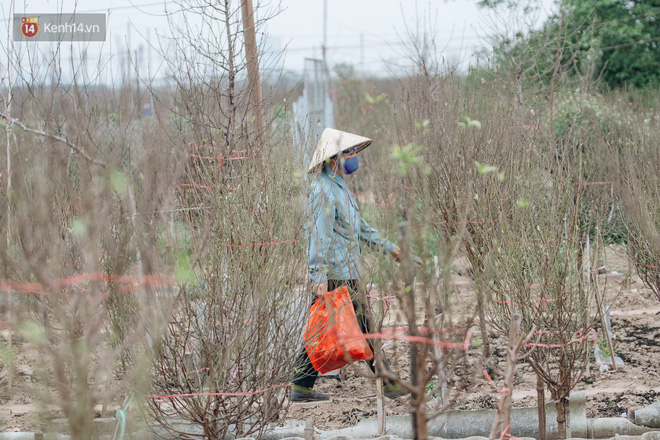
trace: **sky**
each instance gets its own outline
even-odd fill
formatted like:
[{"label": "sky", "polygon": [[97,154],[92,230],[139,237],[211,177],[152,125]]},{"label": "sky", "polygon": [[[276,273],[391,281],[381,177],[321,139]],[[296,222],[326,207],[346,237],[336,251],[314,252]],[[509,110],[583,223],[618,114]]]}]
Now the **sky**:
[{"label": "sky", "polygon": [[[438,57],[458,66],[463,71],[474,59],[471,55],[482,46],[488,46],[487,36],[495,31],[493,23],[498,23],[510,32],[517,24],[508,18],[495,19],[493,15],[476,7],[476,0],[280,0],[253,0],[259,18],[274,14],[262,29],[261,37],[267,49],[275,53],[286,50],[275,68],[301,73],[305,57],[321,58],[324,38],[324,4],[328,4],[325,22],[327,32],[327,60],[330,67],[342,63],[352,64],[360,74],[385,75],[401,73],[409,66],[406,49],[411,34],[423,29],[431,29],[435,38]],[[133,54],[131,60],[143,76],[146,71],[155,76],[167,74],[156,38],[160,35],[164,42],[170,34],[167,19],[163,11],[175,7],[178,0],[16,0],[16,13],[89,12],[108,12],[108,34],[105,43],[89,43],[83,47],[78,43],[61,49],[64,58],[70,60],[72,65],[79,64],[82,51],[87,51],[87,66],[90,72],[102,65],[111,79],[128,70],[128,53]],[[9,22],[11,0],[3,0],[0,4],[0,36],[2,77],[5,73],[8,43],[7,28]],[[37,61],[55,48],[51,43],[18,43],[16,51]],[[534,16],[524,17],[533,23],[539,24],[546,18],[552,0],[541,0],[541,10]],[[147,41],[147,35],[152,40],[151,46]]]}]

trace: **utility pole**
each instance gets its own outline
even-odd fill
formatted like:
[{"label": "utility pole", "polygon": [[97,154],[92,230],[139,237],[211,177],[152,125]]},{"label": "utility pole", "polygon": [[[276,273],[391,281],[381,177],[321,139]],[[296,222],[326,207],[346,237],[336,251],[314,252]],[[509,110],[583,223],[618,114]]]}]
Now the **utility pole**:
[{"label": "utility pole", "polygon": [[[112,60],[112,33],[108,30],[107,38],[108,44],[107,49],[109,53],[108,58],[110,60]],[[103,50],[98,58],[97,65],[97,70],[99,78],[101,78],[101,75],[103,63]],[[115,74],[114,71],[111,71],[110,83],[114,83],[114,78]]]},{"label": "utility pole", "polygon": [[360,72],[363,78],[366,77],[364,69],[364,33],[360,33]]},{"label": "utility pole", "polygon": [[250,87],[250,103],[252,108],[253,116],[257,126],[257,138],[260,148],[264,146],[264,126],[263,103],[261,86],[259,70],[258,55],[252,0],[243,0],[242,5],[243,27],[247,61],[248,78]]},{"label": "utility pole", "polygon": [[147,60],[148,84],[148,88],[150,99],[150,107],[151,111],[155,116],[155,111],[153,95],[153,88],[152,90],[153,83],[151,66],[152,60],[152,51],[151,32],[151,28],[147,28],[147,38],[148,42],[147,49]]},{"label": "utility pole", "polygon": [[116,37],[118,38],[116,46],[119,48],[120,62],[119,77],[122,83],[121,85],[122,89],[126,86],[127,79],[125,66],[126,60],[126,52],[121,49],[123,45],[120,37]]},{"label": "utility pole", "polygon": [[131,79],[131,48],[132,50],[131,41],[131,23],[129,22],[127,23],[126,40],[127,47],[126,54],[126,73],[125,71],[126,77],[126,82],[130,89]]},{"label": "utility pole", "polygon": [[151,44],[152,46],[151,37],[151,28],[147,28],[147,73],[149,80],[149,85],[151,85],[151,59],[152,51]]},{"label": "utility pole", "polygon": [[138,50],[134,50],[135,64],[134,69],[135,67],[136,85],[136,106],[139,113],[142,109],[141,105],[140,86],[139,64],[142,52],[142,48],[140,45]]},{"label": "utility pole", "polygon": [[323,19],[323,37],[322,56],[325,69],[327,70],[327,61],[326,57],[327,41],[327,0],[324,0],[324,4]]}]

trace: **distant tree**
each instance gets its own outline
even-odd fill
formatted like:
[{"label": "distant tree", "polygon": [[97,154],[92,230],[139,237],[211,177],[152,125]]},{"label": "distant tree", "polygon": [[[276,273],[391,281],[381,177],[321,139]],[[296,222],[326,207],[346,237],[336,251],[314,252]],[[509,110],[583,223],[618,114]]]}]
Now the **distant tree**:
[{"label": "distant tree", "polygon": [[[656,88],[660,82],[660,0],[561,0],[559,13],[550,16],[539,31],[534,32],[525,43],[537,47],[539,51],[524,51],[534,55],[534,62],[538,72],[546,72],[545,83],[552,69],[542,64],[544,59],[551,63],[558,46],[547,43],[562,35],[561,65],[576,67],[572,72],[581,74],[592,79],[600,79],[611,88],[619,88],[630,86],[641,89]],[[494,9],[503,6],[520,9],[529,7],[525,1],[481,0],[478,5]],[[495,56],[505,65],[508,59],[502,55],[503,51],[516,53],[523,50],[519,47],[495,47]],[[546,52],[551,56],[546,57],[538,55]]]},{"label": "distant tree", "polygon": [[595,75],[602,73],[602,80],[612,88],[619,88],[627,85],[642,89],[657,87],[660,81],[660,16],[660,0],[603,0],[599,1],[583,0],[569,0],[569,26],[575,26],[574,38],[580,52],[587,53],[594,48],[597,54]]}]

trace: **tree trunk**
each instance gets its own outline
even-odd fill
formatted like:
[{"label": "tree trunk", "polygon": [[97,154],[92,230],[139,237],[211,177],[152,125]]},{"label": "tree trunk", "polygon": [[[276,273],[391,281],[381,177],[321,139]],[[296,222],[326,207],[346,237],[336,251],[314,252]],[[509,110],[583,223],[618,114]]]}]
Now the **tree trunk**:
[{"label": "tree trunk", "polygon": [[[409,359],[410,357],[411,384],[414,390],[411,394],[412,402],[412,427],[415,440],[424,440],[428,438],[428,431],[427,427],[424,384],[419,383],[424,374],[425,369],[424,360],[426,352],[421,343],[413,342],[408,345],[410,345]],[[416,320],[415,295],[415,280],[410,259],[410,244],[407,223],[403,222],[399,225],[400,233],[401,259],[404,271],[404,284],[407,295],[406,315],[408,322],[410,335],[418,336]]]},{"label": "tree trunk", "polygon": [[[520,315],[513,315],[511,319],[511,324],[509,332],[509,338],[503,388],[500,395],[495,419],[492,425],[489,439],[494,440],[501,431],[506,430],[510,423],[511,400],[516,363],[518,359],[519,345],[519,333],[521,321]],[[505,393],[504,389],[508,390]]]},{"label": "tree trunk", "polygon": [[568,356],[562,351],[559,361],[560,368],[559,383],[557,387],[557,412],[558,430],[559,438],[566,439],[571,436],[570,429],[570,400],[569,400],[571,376],[571,371],[570,364],[568,364]]},{"label": "tree trunk", "polygon": [[469,244],[466,243],[465,248],[469,260],[472,266],[476,284],[477,304],[481,337],[482,337],[482,344],[483,362],[486,362],[491,355],[491,352],[488,333],[488,329],[486,324],[484,295],[482,287],[483,275],[483,268],[477,256],[473,251]]},{"label": "tree trunk", "polygon": [[485,363],[490,357],[491,355],[491,350],[489,340],[488,329],[486,323],[485,310],[484,295],[482,290],[479,286],[477,289],[477,302],[479,321],[480,331],[482,338],[482,344],[483,359]]},{"label": "tree trunk", "polygon": [[423,402],[420,406],[415,405],[415,410],[413,414],[413,423],[415,428],[414,433],[414,440],[426,440],[428,437],[428,432],[427,421],[425,411],[426,406]]},{"label": "tree trunk", "polygon": [[569,421],[567,416],[569,409],[569,399],[566,397],[560,397],[556,404],[557,412],[558,434],[559,438],[563,440],[567,439],[570,434]]},{"label": "tree trunk", "polygon": [[562,354],[560,358],[561,371],[560,372],[560,400],[564,400],[563,408],[564,412],[565,429],[564,429],[566,437],[562,438],[571,438],[570,419],[570,389],[572,366],[569,362],[568,356],[562,351]]},{"label": "tree trunk", "polygon": [[523,74],[522,70],[522,66],[519,62],[516,67],[516,81],[517,89],[516,104],[515,106],[518,114],[521,115],[524,113],[523,98],[523,87],[522,80]]},{"label": "tree trunk", "polygon": [[[423,365],[420,354],[421,350],[420,344],[413,342],[410,346],[411,386],[416,390],[412,392],[412,407],[413,405],[412,417],[413,431],[415,440],[425,440],[428,436],[425,409],[425,398],[424,387],[419,383],[424,371]],[[409,321],[409,326],[411,335],[417,335],[417,329],[414,310],[415,299],[414,278],[406,280],[406,287],[409,291],[409,302],[408,307],[411,307]]]},{"label": "tree trunk", "polygon": [[538,415],[539,435],[538,440],[546,440],[546,422],[545,399],[545,385],[540,375],[537,374],[537,397]]}]

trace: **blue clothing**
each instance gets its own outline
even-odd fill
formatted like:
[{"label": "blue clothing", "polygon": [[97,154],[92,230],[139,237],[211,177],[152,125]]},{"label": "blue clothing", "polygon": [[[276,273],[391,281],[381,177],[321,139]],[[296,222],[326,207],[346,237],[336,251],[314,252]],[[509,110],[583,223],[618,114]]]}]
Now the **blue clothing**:
[{"label": "blue clothing", "polygon": [[308,261],[309,275],[313,283],[326,283],[328,279],[335,280],[359,280],[361,243],[364,243],[372,249],[386,254],[391,252],[396,246],[387,239],[381,238],[378,231],[370,226],[360,215],[358,204],[343,179],[328,167],[324,166],[318,178],[312,182],[310,196],[311,218],[307,228],[308,238]]}]

